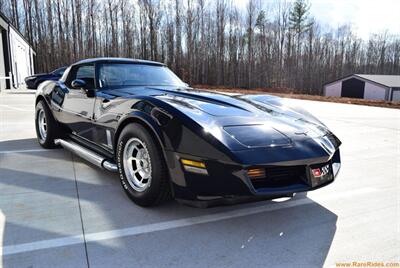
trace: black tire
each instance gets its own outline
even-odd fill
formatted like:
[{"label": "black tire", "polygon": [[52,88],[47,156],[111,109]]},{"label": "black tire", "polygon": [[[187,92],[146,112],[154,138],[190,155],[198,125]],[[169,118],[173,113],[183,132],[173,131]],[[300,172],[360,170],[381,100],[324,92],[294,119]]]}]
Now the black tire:
[{"label": "black tire", "polygon": [[[144,207],[153,206],[157,205],[169,199],[171,196],[170,186],[166,166],[162,152],[162,150],[159,145],[155,142],[149,131],[139,124],[133,123],[126,126],[122,131],[119,137],[117,148],[117,162],[122,186],[125,192],[132,201],[137,204]],[[151,178],[147,187],[143,190],[139,191],[134,188],[128,179],[124,165],[124,152],[125,148],[132,139],[137,140],[143,143],[148,153],[149,159],[151,164],[150,168]]]},{"label": "black tire", "polygon": [[[54,119],[46,103],[42,100],[41,100],[37,103],[35,111],[35,127],[36,131],[37,139],[40,145],[44,148],[48,149],[56,147],[55,143],[54,145],[54,140],[59,137],[58,136],[58,128],[57,123]],[[42,110],[46,121],[46,134],[47,135],[43,136],[40,130],[39,123],[39,115]]]}]

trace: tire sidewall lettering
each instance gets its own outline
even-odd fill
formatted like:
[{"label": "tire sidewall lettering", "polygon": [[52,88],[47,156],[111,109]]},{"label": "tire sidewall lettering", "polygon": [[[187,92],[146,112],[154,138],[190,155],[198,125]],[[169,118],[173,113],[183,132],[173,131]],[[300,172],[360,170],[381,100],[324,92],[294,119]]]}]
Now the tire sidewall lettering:
[{"label": "tire sidewall lettering", "polygon": [[121,140],[118,145],[117,160],[118,164],[119,174],[122,185],[125,190],[129,190],[128,187],[128,186],[125,180],[123,165],[122,156],[122,151],[124,147],[124,140]]}]

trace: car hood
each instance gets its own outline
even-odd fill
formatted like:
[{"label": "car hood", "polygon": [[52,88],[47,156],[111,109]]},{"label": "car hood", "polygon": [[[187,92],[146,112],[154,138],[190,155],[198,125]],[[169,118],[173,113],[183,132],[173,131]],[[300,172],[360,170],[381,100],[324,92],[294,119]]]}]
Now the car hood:
[{"label": "car hood", "polygon": [[[313,116],[301,108],[290,105],[284,99],[269,95],[233,95],[188,88],[166,87],[137,87],[133,88],[124,88],[112,91],[114,94],[120,97],[126,97],[142,95],[154,97],[173,107],[192,119],[205,129],[203,130],[209,133],[221,140],[226,140],[226,134],[246,148],[252,148],[270,146],[285,146],[290,144],[294,141],[319,138],[331,134],[326,126]],[[259,137],[271,137],[270,141]]]},{"label": "car hood", "polygon": [[46,73],[42,73],[38,74],[35,74],[31,76],[27,77],[30,78],[43,78],[50,77],[54,76],[54,75]]}]

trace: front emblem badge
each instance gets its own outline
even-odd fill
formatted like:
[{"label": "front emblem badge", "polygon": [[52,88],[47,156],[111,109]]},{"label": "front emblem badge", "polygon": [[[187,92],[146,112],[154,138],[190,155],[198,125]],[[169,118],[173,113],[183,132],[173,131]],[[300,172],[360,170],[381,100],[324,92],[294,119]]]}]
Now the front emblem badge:
[{"label": "front emblem badge", "polygon": [[312,169],[313,176],[316,177],[321,177],[327,175],[329,172],[329,165],[330,164],[326,165],[320,168]]}]

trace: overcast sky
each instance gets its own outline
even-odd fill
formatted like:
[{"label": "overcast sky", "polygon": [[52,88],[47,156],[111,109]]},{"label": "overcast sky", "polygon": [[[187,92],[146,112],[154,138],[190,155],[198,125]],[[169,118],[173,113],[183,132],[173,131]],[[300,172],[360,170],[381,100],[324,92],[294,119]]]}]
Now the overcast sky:
[{"label": "overcast sky", "polygon": [[[364,39],[367,39],[371,33],[379,33],[387,29],[389,33],[400,34],[400,0],[308,0],[311,5],[310,13],[323,25],[327,25],[336,29],[338,25],[351,24],[355,33],[360,37]],[[245,9],[248,0],[235,0],[237,4],[241,8]],[[277,1],[275,0],[260,0],[262,4]],[[286,0],[292,2],[293,0]]]}]

